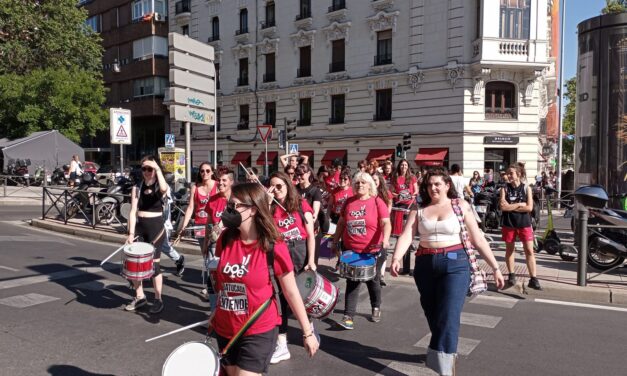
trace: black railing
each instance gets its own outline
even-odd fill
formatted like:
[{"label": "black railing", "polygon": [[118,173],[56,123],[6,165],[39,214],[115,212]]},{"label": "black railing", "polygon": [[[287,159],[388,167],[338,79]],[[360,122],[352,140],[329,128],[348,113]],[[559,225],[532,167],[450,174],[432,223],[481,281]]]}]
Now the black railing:
[{"label": "black railing", "polygon": [[297,21],[312,17],[311,10],[301,10],[300,14],[296,15],[295,20]]},{"label": "black railing", "polygon": [[235,35],[240,35],[248,33],[248,27],[246,26],[244,27],[243,27],[238,30],[237,29]]},{"label": "black railing", "polygon": [[248,77],[241,77],[237,79],[237,86],[245,86],[249,85]]},{"label": "black railing", "polygon": [[328,11],[329,13],[343,9],[347,9],[346,8],[345,0],[341,0],[337,1],[333,1],[333,3],[328,9]]},{"label": "black railing", "polygon": [[343,61],[339,62],[333,62],[329,64],[329,71],[330,73],[339,72],[345,71],[345,62]]},{"label": "black railing", "polygon": [[261,30],[276,26],[276,21],[274,20],[267,20],[261,22]]},{"label": "black railing", "polygon": [[310,126],[311,124],[311,118],[307,119],[302,119],[298,120],[297,125],[300,126]]},{"label": "black railing", "polygon": [[392,119],[391,117],[391,113],[381,113],[377,114],[374,114],[373,117],[373,121],[388,121]]},{"label": "black railing", "polygon": [[374,64],[375,66],[382,65],[392,64],[392,55],[391,53],[389,54],[375,55],[374,58]]},{"label": "black railing", "polygon": [[517,119],[517,108],[485,108],[485,119]]},{"label": "black railing", "polygon": [[218,35],[213,35],[208,38],[208,42],[212,42],[220,40],[220,36]]},{"label": "black railing", "polygon": [[275,73],[267,73],[263,75],[263,83],[272,82],[276,81]]},{"label": "black railing", "polygon": [[250,121],[241,119],[238,123],[237,125],[237,129],[240,130],[245,130],[249,129],[249,122]]},{"label": "black railing", "polygon": [[175,15],[177,15],[183,13],[187,13],[191,12],[190,0],[182,0],[175,3]]},{"label": "black railing", "polygon": [[333,117],[329,118],[329,124],[340,124],[344,123],[344,116],[340,117]]},{"label": "black railing", "polygon": [[306,77],[310,77],[311,75],[311,68],[298,68],[297,71],[297,77],[299,78]]}]

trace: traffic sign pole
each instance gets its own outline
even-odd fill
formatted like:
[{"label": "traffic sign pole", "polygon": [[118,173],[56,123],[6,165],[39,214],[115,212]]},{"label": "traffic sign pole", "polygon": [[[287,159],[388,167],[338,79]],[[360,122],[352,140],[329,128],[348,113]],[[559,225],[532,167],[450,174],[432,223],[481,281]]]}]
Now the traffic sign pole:
[{"label": "traffic sign pole", "polygon": [[269,175],[268,156],[268,138],[266,138],[265,143],[265,164],[264,173],[267,178]]},{"label": "traffic sign pole", "polygon": [[192,167],[191,160],[191,127],[190,122],[184,122],[185,134],[185,167],[186,169],[185,173],[186,179],[188,183],[192,181],[191,178],[191,171]]}]

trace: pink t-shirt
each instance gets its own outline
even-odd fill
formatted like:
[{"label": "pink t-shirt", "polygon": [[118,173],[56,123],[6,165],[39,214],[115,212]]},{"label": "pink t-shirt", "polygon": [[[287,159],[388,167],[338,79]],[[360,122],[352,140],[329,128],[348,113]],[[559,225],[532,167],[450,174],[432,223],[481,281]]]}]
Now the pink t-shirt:
[{"label": "pink t-shirt", "polygon": [[216,224],[220,222],[222,213],[225,209],[227,204],[227,198],[219,194],[214,194],[216,195],[211,196],[208,201],[205,210],[208,215],[208,220],[207,218],[208,223],[212,224]]},{"label": "pink t-shirt", "polygon": [[349,187],[346,189],[339,188],[333,191],[333,206],[331,209],[331,213],[339,215],[343,206],[348,198],[353,196],[353,189]]},{"label": "pink t-shirt", "polygon": [[[288,215],[282,208],[277,205],[274,211],[273,216],[279,230],[283,236],[284,240],[303,240],[307,239],[307,234],[305,224],[302,219],[300,213],[296,212],[291,213]],[[308,212],[313,214],[313,210],[305,199],[301,199],[301,206],[303,214]]]},{"label": "pink t-shirt", "polygon": [[380,198],[376,197],[371,197],[365,200],[360,200],[356,195],[347,200],[342,210],[341,215],[345,223],[345,228],[342,237],[344,248],[359,253],[374,253],[379,251],[383,236],[383,230],[379,220],[389,218],[388,208]]},{"label": "pink t-shirt", "polygon": [[[215,331],[222,337],[231,338],[236,334],[248,319],[263,303],[274,295],[272,284],[269,277],[266,255],[258,246],[257,242],[247,245],[239,239],[235,239],[222,248],[222,238],[223,234],[217,241],[216,256],[220,258],[216,274],[218,297],[216,312],[212,322]],[[281,317],[278,313],[277,302],[273,300],[271,304],[244,335],[247,336],[266,332],[281,324]],[[274,266],[275,276],[280,276],[293,270],[293,266],[287,246],[283,241],[274,244]]]},{"label": "pink t-shirt", "polygon": [[414,185],[417,181],[414,175],[410,177],[409,181],[403,176],[396,177],[396,181],[392,182],[393,191],[399,195],[395,198],[395,203],[406,204],[411,204],[414,199],[415,192]]}]

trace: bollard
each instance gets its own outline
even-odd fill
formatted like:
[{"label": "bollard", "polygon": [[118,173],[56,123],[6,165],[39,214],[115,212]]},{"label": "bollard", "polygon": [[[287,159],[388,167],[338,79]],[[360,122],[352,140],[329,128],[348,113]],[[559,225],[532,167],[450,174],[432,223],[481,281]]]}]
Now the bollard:
[{"label": "bollard", "polygon": [[587,270],[588,236],[588,216],[589,212],[587,208],[582,205],[578,212],[579,214],[578,220],[579,238],[578,266],[577,277],[577,282],[578,286],[586,287],[587,283]]}]

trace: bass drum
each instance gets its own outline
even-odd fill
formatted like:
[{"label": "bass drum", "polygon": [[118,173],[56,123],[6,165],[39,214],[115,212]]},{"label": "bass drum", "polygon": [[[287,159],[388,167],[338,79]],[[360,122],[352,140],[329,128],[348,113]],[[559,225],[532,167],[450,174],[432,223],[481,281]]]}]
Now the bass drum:
[{"label": "bass drum", "polygon": [[220,365],[217,351],[207,343],[196,341],[185,343],[177,348],[169,355],[164,364],[162,370],[162,376],[219,376]]}]

